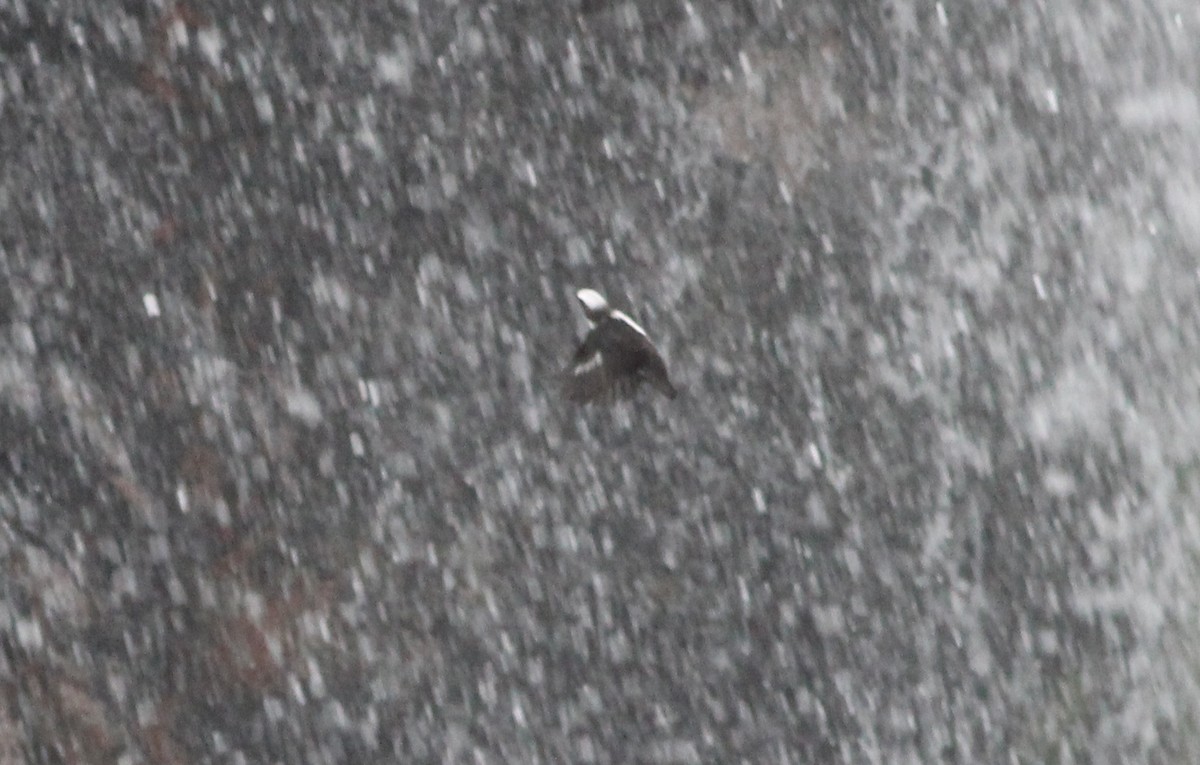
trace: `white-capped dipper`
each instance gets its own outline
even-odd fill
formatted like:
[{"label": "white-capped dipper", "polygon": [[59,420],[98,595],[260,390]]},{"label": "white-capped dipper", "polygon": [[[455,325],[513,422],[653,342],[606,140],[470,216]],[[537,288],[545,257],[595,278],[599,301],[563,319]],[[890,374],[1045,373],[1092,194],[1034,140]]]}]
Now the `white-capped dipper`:
[{"label": "white-capped dipper", "polygon": [[578,290],[577,295],[592,326],[576,352],[565,374],[564,393],[569,400],[580,403],[631,396],[642,382],[648,382],[669,398],[676,398],[677,391],[669,379],[665,363],[643,328],[622,311],[612,309],[601,294],[590,288]]}]

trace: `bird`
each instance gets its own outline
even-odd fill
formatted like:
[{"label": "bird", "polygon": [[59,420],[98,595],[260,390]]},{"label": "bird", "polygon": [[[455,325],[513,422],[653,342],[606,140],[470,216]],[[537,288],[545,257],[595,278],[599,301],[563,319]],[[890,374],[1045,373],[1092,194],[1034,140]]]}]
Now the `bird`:
[{"label": "bird", "polygon": [[622,311],[613,309],[598,291],[584,287],[575,294],[592,326],[576,351],[564,375],[564,394],[571,402],[582,403],[632,396],[642,382],[647,382],[671,400],[679,394],[670,380],[664,360],[642,327]]}]

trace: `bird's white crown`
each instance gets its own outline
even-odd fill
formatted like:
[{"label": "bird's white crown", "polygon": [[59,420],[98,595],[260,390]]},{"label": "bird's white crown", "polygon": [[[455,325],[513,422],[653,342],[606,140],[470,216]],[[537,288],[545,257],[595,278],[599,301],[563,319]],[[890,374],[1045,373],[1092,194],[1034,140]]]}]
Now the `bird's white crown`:
[{"label": "bird's white crown", "polygon": [[584,307],[586,312],[589,316],[598,315],[603,315],[609,313],[609,306],[605,298],[598,292],[590,288],[582,288],[577,293],[577,297]]}]

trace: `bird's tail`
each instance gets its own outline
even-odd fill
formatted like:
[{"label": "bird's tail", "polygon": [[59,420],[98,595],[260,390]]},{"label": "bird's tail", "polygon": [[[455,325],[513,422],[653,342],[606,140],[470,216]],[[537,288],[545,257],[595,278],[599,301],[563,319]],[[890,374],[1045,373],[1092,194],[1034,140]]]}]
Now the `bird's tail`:
[{"label": "bird's tail", "polygon": [[655,376],[652,380],[652,384],[661,392],[670,399],[675,399],[679,394],[678,390],[666,376],[659,377]]}]

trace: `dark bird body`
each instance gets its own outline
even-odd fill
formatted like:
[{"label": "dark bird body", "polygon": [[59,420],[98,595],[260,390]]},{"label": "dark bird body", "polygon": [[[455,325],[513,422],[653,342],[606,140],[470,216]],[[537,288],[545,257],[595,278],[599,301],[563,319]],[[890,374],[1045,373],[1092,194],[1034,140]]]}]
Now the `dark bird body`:
[{"label": "dark bird body", "polygon": [[570,368],[565,372],[564,392],[568,399],[579,403],[631,396],[643,382],[648,382],[669,398],[675,398],[677,391],[670,381],[664,361],[644,330],[623,312],[611,309],[600,294],[590,289],[582,289],[577,294],[593,326],[575,353]]}]

